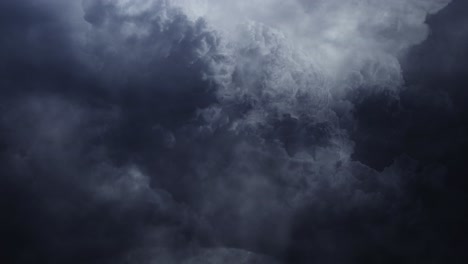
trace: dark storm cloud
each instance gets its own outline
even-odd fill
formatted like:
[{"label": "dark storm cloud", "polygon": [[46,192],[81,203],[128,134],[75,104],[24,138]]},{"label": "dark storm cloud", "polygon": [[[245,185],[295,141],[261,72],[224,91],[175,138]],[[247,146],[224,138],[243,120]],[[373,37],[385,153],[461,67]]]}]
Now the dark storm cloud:
[{"label": "dark storm cloud", "polygon": [[[66,24],[61,23],[60,18],[48,8],[28,2],[2,3],[2,60],[2,203],[7,207],[2,213],[2,244],[5,243],[2,255],[6,262],[69,263],[114,263],[124,258],[131,248],[144,247],[146,238],[151,246],[177,247],[187,245],[187,234],[194,232],[190,226],[198,221],[188,211],[175,203],[167,192],[150,190],[148,179],[130,166],[114,165],[114,159],[125,150],[131,158],[125,159],[126,163],[138,158],[133,155],[133,150],[142,152],[153,145],[158,149],[160,139],[151,137],[149,133],[155,133],[156,137],[167,130],[158,133],[157,124],[162,123],[170,127],[186,121],[194,109],[210,100],[209,94],[203,96],[208,86],[192,70],[180,71],[176,67],[187,67],[191,58],[190,43],[181,42],[178,51],[171,52],[158,63],[151,61],[132,72],[119,81],[109,80],[104,70],[100,72],[81,58],[88,48],[98,60],[124,67],[136,66],[123,61],[113,61],[111,56],[94,44],[76,50]],[[202,30],[203,24],[191,25],[182,14],[175,13],[172,28],[152,37],[167,40],[173,35],[187,36],[187,42],[196,38],[197,30]],[[149,75],[140,70],[151,65],[158,66],[151,74],[168,79],[142,79],[133,75]],[[114,18],[113,25],[118,28],[120,19]],[[141,80],[131,85],[131,78]],[[133,40],[122,39],[123,45]],[[201,100],[197,101],[192,96],[198,96]],[[186,90],[173,91],[179,87]],[[188,258],[195,253],[186,254]]]},{"label": "dark storm cloud", "polygon": [[465,232],[465,228],[460,224],[467,215],[466,198],[467,174],[465,153],[468,146],[467,138],[468,132],[466,123],[468,119],[466,104],[468,79],[467,68],[467,49],[468,41],[466,12],[468,8],[466,1],[454,1],[445,9],[427,20],[431,28],[431,33],[427,41],[411,50],[403,62],[404,76],[407,81],[407,86],[398,96],[381,93],[358,95],[355,111],[356,123],[352,138],[357,143],[353,157],[377,169],[381,169],[391,163],[395,157],[405,153],[418,161],[421,168],[425,167],[429,170],[441,170],[446,172],[438,179],[439,185],[445,186],[435,193],[433,189],[422,188],[424,182],[428,180],[428,171],[419,174],[417,188],[412,192],[423,197],[427,217],[431,219],[430,223],[438,226],[437,239],[441,241],[439,253],[454,262],[463,262],[466,257],[463,249],[468,242],[460,234]]},{"label": "dark storm cloud", "polygon": [[[465,131],[466,109],[463,105],[467,95],[465,88],[467,83],[466,65],[467,21],[464,14],[468,6],[462,1],[455,1],[437,15],[429,18],[428,22],[431,27],[431,33],[427,41],[413,49],[403,61],[404,76],[407,81],[405,90],[397,97],[380,93],[371,95],[356,108],[357,115],[361,117],[362,128],[368,132],[358,131],[355,136],[363,138],[368,137],[369,142],[362,150],[370,153],[362,153],[363,158],[375,163],[380,167],[391,162],[392,158],[399,153],[410,151],[419,157],[433,161],[441,158],[451,156],[464,148],[465,140]],[[385,158],[381,161],[373,160],[372,153],[379,150],[372,147],[381,148],[380,152],[387,153],[388,157],[374,155],[374,159]],[[385,141],[377,141],[372,142],[374,136],[387,139]],[[389,137],[381,136],[387,132],[393,136]],[[460,150],[450,150],[451,147],[460,148]]]},{"label": "dark storm cloud", "polygon": [[[278,1],[258,1],[269,12],[260,12],[253,5],[243,11],[252,21],[232,28],[240,9],[236,4],[205,3],[214,8],[204,20],[202,7],[183,1],[101,1],[69,5],[51,1],[5,1],[0,4],[1,61],[0,182],[2,247],[6,249],[0,256],[7,263],[306,263],[395,263],[460,261],[463,257],[460,237],[455,235],[464,211],[461,192],[448,193],[463,180],[456,170],[464,168],[460,156],[465,148],[463,119],[467,109],[461,105],[463,61],[453,54],[464,54],[465,30],[450,31],[454,23],[463,24],[460,0],[429,20],[434,31],[427,42],[410,51],[401,74],[397,56],[426,37],[425,15],[443,8],[445,1],[412,1],[398,5],[376,0],[370,5],[336,5],[338,1],[318,1],[315,7],[296,1],[277,12]],[[319,25],[297,31],[317,34],[311,44],[289,29],[303,20]],[[313,53],[301,53],[289,40],[320,48],[328,60],[318,61]],[[396,23],[382,23],[368,11],[389,11],[385,19]],[[350,54],[341,50],[343,41],[352,42]],[[409,83],[405,91],[397,90],[403,76]],[[443,73],[434,82],[426,73]],[[334,13],[336,20],[317,11]],[[453,45],[448,56],[444,44]],[[350,20],[356,28],[342,23]],[[399,13],[402,5],[408,13]],[[371,14],[365,19],[356,15]],[[419,65],[436,65],[420,69]]]}]

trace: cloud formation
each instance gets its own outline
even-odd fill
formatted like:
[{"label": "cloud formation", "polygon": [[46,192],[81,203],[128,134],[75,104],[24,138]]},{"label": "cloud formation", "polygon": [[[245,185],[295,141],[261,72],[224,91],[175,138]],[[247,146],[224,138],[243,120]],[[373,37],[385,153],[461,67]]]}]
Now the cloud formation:
[{"label": "cloud formation", "polygon": [[[412,57],[416,46],[424,51],[426,38],[430,37],[426,17],[436,14],[449,4],[448,0],[288,1],[266,0],[236,1],[134,0],[69,2],[46,0],[37,1],[0,2],[1,35],[0,54],[1,115],[0,120],[0,189],[3,212],[7,217],[1,220],[2,244],[8,250],[0,255],[8,263],[244,263],[369,263],[441,261],[449,255],[459,256],[460,251],[451,247],[453,233],[442,214],[455,219],[461,209],[451,203],[461,192],[445,195],[451,184],[447,179],[459,164],[433,158],[441,149],[463,151],[452,139],[463,141],[464,126],[451,120],[453,136],[441,141],[439,149],[433,149],[424,138],[415,148],[405,142],[414,131],[432,138],[422,127],[430,123],[419,118],[428,112],[437,119],[432,127],[441,128],[447,116],[454,120],[464,115],[448,111],[452,94],[444,102],[434,93],[417,103],[426,90],[404,89],[406,77],[417,82],[419,60]],[[457,154],[441,154],[446,160]]]}]

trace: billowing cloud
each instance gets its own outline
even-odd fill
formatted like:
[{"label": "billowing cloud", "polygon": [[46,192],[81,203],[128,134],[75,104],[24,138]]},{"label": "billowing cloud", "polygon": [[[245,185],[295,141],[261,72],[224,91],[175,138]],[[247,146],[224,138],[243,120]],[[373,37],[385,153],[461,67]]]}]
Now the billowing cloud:
[{"label": "billowing cloud", "polygon": [[[342,263],[440,261],[457,250],[450,248],[453,233],[442,214],[455,218],[460,208],[451,204],[460,192],[446,196],[450,181],[445,180],[460,163],[445,161],[463,149],[454,142],[462,142],[464,128],[455,120],[463,114],[451,110],[451,94],[441,97],[423,90],[405,88],[406,71],[415,71],[414,47],[423,49],[429,34],[427,17],[444,11],[450,0],[328,0],[306,1],[252,0],[248,1],[174,0],[91,0],[68,2],[48,0],[37,1],[1,2],[0,83],[2,87],[0,102],[0,164],[4,173],[0,178],[1,204],[7,217],[1,223],[8,252],[0,254],[9,263],[230,263]],[[445,123],[454,126],[452,139],[441,140],[437,150],[422,137],[415,148],[408,141],[413,132],[434,138],[423,126],[440,129]],[[426,112],[437,119],[433,123],[420,120]],[[380,153],[378,146],[387,146],[391,151]],[[447,234],[437,231],[442,223]],[[447,150],[437,157],[438,150]]]}]

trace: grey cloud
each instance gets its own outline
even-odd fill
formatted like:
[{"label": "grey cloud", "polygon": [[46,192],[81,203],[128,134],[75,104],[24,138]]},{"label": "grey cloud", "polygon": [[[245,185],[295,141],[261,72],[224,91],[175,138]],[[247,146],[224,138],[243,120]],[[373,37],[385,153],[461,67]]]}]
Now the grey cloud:
[{"label": "grey cloud", "polygon": [[[3,244],[9,251],[0,255],[8,263],[269,263],[405,263],[462,259],[454,235],[463,207],[454,204],[460,192],[447,195],[453,188],[448,179],[460,164],[426,158],[456,141],[442,140],[436,151],[429,151],[437,141],[424,141],[413,149],[406,139],[413,132],[430,137],[422,126],[430,123],[418,118],[428,113],[436,119],[434,128],[442,127],[445,117],[458,118],[438,96],[423,90],[400,90],[407,65],[400,66],[403,53],[426,38],[428,29],[424,19],[447,5],[448,1],[319,1],[315,2],[241,1],[234,3],[207,1],[111,1],[103,0],[64,5],[67,15],[58,14],[59,3],[45,0],[43,8],[31,9],[32,2],[2,3],[2,12],[15,13],[19,16],[2,16],[2,54],[1,82],[2,86],[0,131],[1,199]],[[455,135],[462,139],[463,128],[453,121]],[[448,160],[457,154],[439,154]],[[430,102],[440,102],[440,109]],[[459,153],[464,149],[449,147]]]}]

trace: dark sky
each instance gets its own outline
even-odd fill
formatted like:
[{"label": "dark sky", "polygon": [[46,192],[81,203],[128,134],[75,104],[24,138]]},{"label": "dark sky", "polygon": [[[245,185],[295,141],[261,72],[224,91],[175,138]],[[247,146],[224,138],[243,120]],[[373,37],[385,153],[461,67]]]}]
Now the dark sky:
[{"label": "dark sky", "polygon": [[308,1],[252,0],[247,1],[183,0],[98,0],[70,1],[48,0],[0,0],[0,263],[95,264],[310,263],[326,264],[423,263],[467,263],[468,171],[468,45],[468,2],[461,0],[327,0]]}]

